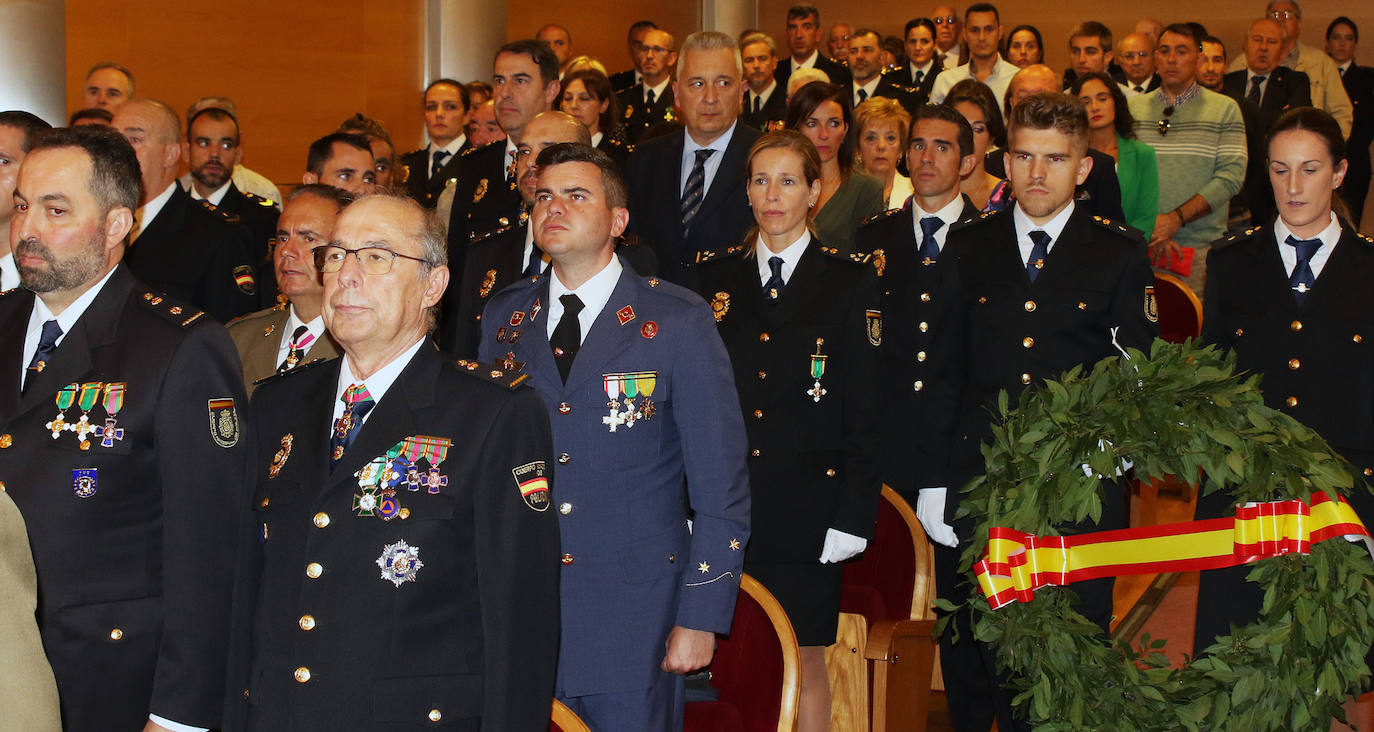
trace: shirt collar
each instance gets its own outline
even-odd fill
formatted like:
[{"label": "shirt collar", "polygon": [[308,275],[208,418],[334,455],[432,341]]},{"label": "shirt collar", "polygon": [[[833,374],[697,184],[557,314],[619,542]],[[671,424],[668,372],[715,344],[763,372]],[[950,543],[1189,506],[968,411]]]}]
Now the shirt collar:
[{"label": "shirt collar", "polygon": [[1343,75],[1349,70],[1353,63],[1353,59],[1342,64],[1338,64],[1337,67],[1339,72]]},{"label": "shirt collar", "polygon": [[188,191],[193,199],[201,200],[205,200],[216,206],[220,205],[229,188],[234,183],[230,180],[207,196],[201,196],[193,183]]},{"label": "shirt collar", "polygon": [[866,91],[866,99],[873,97],[877,86],[881,82],[882,78],[881,74],[874,77],[868,84],[861,85],[856,81],[852,82],[852,95],[856,95],[860,89]]},{"label": "shirt collar", "polygon": [[1187,89],[1172,100],[1169,97],[1167,92],[1162,84],[1155,92],[1162,103],[1166,106],[1180,106],[1197,97],[1201,91],[1201,87],[1194,80]]},{"label": "shirt collar", "polygon": [[605,135],[599,131],[592,134],[591,147],[598,147]]},{"label": "shirt collar", "polygon": [[422,336],[410,348],[381,368],[365,380],[357,380],[351,370],[348,355],[341,358],[340,372],[336,388],[335,402],[339,402],[350,385],[357,383],[363,383],[374,402],[378,404],[426,340],[426,336]]},{"label": "shirt collar", "polygon": [[[1322,241],[1324,247],[1334,248],[1338,242],[1342,231],[1339,220],[1333,210],[1330,214],[1330,221],[1327,227],[1316,237]],[[1291,231],[1286,225],[1281,217],[1277,217],[1274,226],[1275,240],[1282,245],[1290,235],[1297,239],[1303,239]]]},{"label": "shirt collar", "polygon": [[919,230],[920,219],[929,216],[936,216],[946,223],[943,229],[948,231],[948,227],[958,222],[963,209],[963,195],[956,195],[952,201],[937,211],[933,212],[925,212],[913,196],[911,209],[914,223]]},{"label": "shirt collar", "polygon": [[792,65],[792,70],[796,71],[803,68],[813,68],[818,60],[819,56],[819,47],[812,52],[812,54],[806,59],[799,63],[794,58],[789,56],[789,61]]},{"label": "shirt collar", "polygon": [[653,91],[656,103],[662,96],[667,87],[672,81],[671,75],[667,75],[664,80],[654,87],[646,87],[646,91]]},{"label": "shirt collar", "polygon": [[1036,225],[1024,212],[1018,202],[1014,207],[1013,215],[1018,241],[1028,239],[1029,232],[1035,230],[1042,230],[1052,238],[1047,248],[1047,252],[1054,247],[1073,212],[1075,208],[1075,204],[1072,200],[1061,212],[1043,226]]},{"label": "shirt collar", "polygon": [[760,282],[765,284],[771,276],[771,269],[769,265],[769,258],[776,256],[783,259],[782,274],[784,283],[790,280],[792,273],[812,238],[810,231],[805,229],[800,237],[790,244],[782,252],[774,252],[768,248],[760,234],[755,247],[755,255],[760,275]]},{"label": "shirt collar", "polygon": [[761,100],[760,104],[766,104],[771,97],[772,93],[776,90],[777,84],[776,80],[771,80],[766,88],[761,92],[753,92],[752,88],[749,91],[751,102],[753,97],[757,97]]},{"label": "shirt collar", "polygon": [[923,72],[922,78],[929,75],[935,63],[935,56],[933,55],[932,57],[924,66],[918,67],[913,64],[909,64],[912,82],[914,83],[918,72]]},{"label": "shirt collar", "polygon": [[35,296],[29,326],[31,330],[39,329],[48,320],[56,319],[62,331],[63,335],[59,338],[58,343],[68,334],[105,285],[116,269],[112,268],[93,286],[89,288],[77,298],[59,315],[54,316],[41,297]]},{"label": "shirt collar", "polygon": [[289,314],[286,326],[286,338],[289,340],[296,329],[302,325],[306,326],[310,335],[317,339],[321,336],[325,329],[323,321],[322,314],[317,315],[312,321],[306,322],[302,321],[293,304],[288,307]]},{"label": "shirt collar", "polygon": [[722,155],[729,144],[738,123],[736,119],[722,135],[707,145],[698,145],[688,129],[683,130],[685,139],[683,160],[693,160],[696,150],[709,149],[716,151],[712,158],[717,159]]},{"label": "shirt collar", "polygon": [[436,145],[432,140],[429,146],[429,154],[432,159],[434,153],[440,150],[446,151],[452,155],[458,154],[466,143],[466,137],[465,133],[460,133],[460,135],[452,140],[448,144],[441,147]]},{"label": "shirt collar", "polygon": [[[609,300],[622,271],[622,266],[617,255],[612,254],[610,261],[602,270],[583,283],[575,290],[569,290],[559,279],[556,269],[550,268],[549,300],[550,304],[550,325],[557,322],[556,315],[561,316],[562,308],[560,297],[566,294],[575,294],[583,302],[583,309],[578,321],[593,322]],[[583,328],[584,338],[588,329]]]},{"label": "shirt collar", "polygon": [[140,230],[145,231],[171,198],[177,183],[173,181],[163,192],[142,206],[138,208],[137,214]]}]

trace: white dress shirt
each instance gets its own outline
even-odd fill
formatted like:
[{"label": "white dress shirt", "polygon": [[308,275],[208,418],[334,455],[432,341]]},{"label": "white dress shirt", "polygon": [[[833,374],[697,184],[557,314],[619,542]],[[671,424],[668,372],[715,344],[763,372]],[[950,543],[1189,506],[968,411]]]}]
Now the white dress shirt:
[{"label": "white dress shirt", "polygon": [[20,279],[13,253],[13,252],[0,257],[0,292],[11,290],[20,286]]},{"label": "white dress shirt", "polygon": [[809,231],[804,229],[802,235],[780,252],[773,252],[766,244],[760,234],[755,247],[756,262],[758,266],[761,288],[766,284],[773,274],[768,260],[774,256],[782,258],[783,262],[781,269],[781,273],[784,284],[788,282],[799,261],[812,237]]},{"label": "white dress shirt", "polygon": [[26,332],[21,367],[21,388],[28,375],[27,367],[37,351],[43,324],[50,320],[56,319],[62,332],[55,343],[59,347],[66,337],[114,272],[113,267],[102,279],[83,293],[58,315],[54,315],[41,298],[35,295],[34,302]]},{"label": "white dress shirt", "polygon": [[[534,232],[533,222],[531,221],[526,223],[526,235],[521,257],[521,272],[523,273],[525,267],[528,263],[534,244],[533,236]],[[539,269],[540,275],[547,269],[549,262],[549,256],[545,252],[541,257]]]},{"label": "white dress shirt", "polygon": [[648,102],[648,92],[653,91],[655,104],[660,100],[671,82],[671,75],[667,75],[660,83],[653,87],[645,87],[645,94],[641,99],[647,106]]},{"label": "white dress shirt", "polygon": [[564,307],[560,299],[561,295],[574,294],[583,302],[583,308],[578,315],[581,339],[580,343],[584,342],[597,317],[606,305],[623,271],[618,256],[613,255],[606,267],[583,283],[575,290],[568,289],[560,280],[556,270],[551,273],[549,293],[549,302],[547,308],[546,335],[551,338],[552,334],[564,312]]},{"label": "white dress shirt", "polygon": [[229,187],[232,183],[232,178],[219,188],[214,191],[208,196],[201,196],[193,184],[188,191],[192,198],[198,200],[207,200],[211,205],[219,206]]},{"label": "white dress shirt", "polygon": [[1050,236],[1050,241],[1046,247],[1046,255],[1052,251],[1075,208],[1075,204],[1071,201],[1061,212],[1043,226],[1037,225],[1026,215],[1019,203],[1015,204],[1013,217],[1022,264],[1028,263],[1034,244],[1029,235],[1031,231],[1042,230]]},{"label": "white dress shirt", "polygon": [[[1339,241],[1342,230],[1335,212],[1330,212],[1330,224],[1317,236],[1324,244],[1316,250],[1309,262],[1314,278],[1319,277],[1332,252]],[[1297,265],[1297,255],[1296,248],[1285,243],[1290,234],[1296,239],[1303,239],[1288,228],[1280,216],[1274,223],[1274,235],[1285,270],[1286,274],[1291,277]]]},{"label": "white dress shirt", "polygon": [[137,230],[131,237],[131,241],[135,241],[140,234],[150,226],[172,196],[176,185],[175,180],[159,195],[138,208],[135,212],[135,220],[137,224]]},{"label": "white dress shirt", "polygon": [[426,181],[430,178],[432,174],[434,161],[434,154],[441,150],[449,153],[448,157],[444,158],[442,165],[446,166],[454,160],[461,151],[467,140],[465,133],[460,133],[457,137],[452,140],[446,145],[442,146],[437,146],[432,140],[427,147],[427,164],[425,172]]},{"label": "white dress shirt", "polygon": [[754,108],[754,99],[758,97],[760,112],[768,102],[778,86],[776,80],[771,80],[766,88],[761,92],[755,92],[750,89],[746,92],[745,99],[745,111],[751,114]]},{"label": "white dress shirt", "polygon": [[[881,80],[881,75],[877,75],[866,84],[861,85],[856,81],[852,82],[852,96],[853,104],[856,108],[863,101],[874,98],[874,93]],[[859,90],[865,91],[865,96],[863,100],[859,100]]]},{"label": "white dress shirt", "polygon": [[[1248,98],[1255,78],[1262,75],[1256,73],[1247,67],[1247,72],[1245,86],[1243,90],[1243,95]],[[1260,84],[1260,97],[1261,101],[1267,91],[1268,84],[1271,80],[1276,70],[1263,75],[1264,79]]]},{"label": "white dress shirt", "polygon": [[716,173],[719,169],[727,148],[738,124],[737,119],[722,135],[706,146],[698,145],[688,130],[684,129],[683,133],[685,140],[681,162],[679,194],[684,191],[695,162],[695,154],[698,149],[710,149],[716,151],[708,157],[704,165],[705,180],[702,193],[703,201],[709,191]]},{"label": "white dress shirt", "polygon": [[[909,64],[909,71],[913,86],[919,85],[924,82],[925,78],[929,76],[934,69],[935,59],[933,56],[924,66],[917,67],[913,64]],[[919,71],[921,78],[920,82],[917,79]]]},{"label": "white dress shirt", "polygon": [[374,403],[374,408],[369,410],[362,418],[364,423],[375,411],[375,407],[383,398],[385,394],[394,383],[427,339],[424,335],[399,356],[379,369],[365,380],[356,379],[351,369],[350,357],[346,355],[342,358],[334,402],[333,415],[328,428],[332,434],[334,423],[342,416],[345,407],[343,397],[349,386],[357,383],[365,386]]},{"label": "white dress shirt", "polygon": [[[945,71],[938,76],[932,89],[931,102],[937,104],[942,103],[950,90],[957,83],[965,79],[976,79],[971,62]],[[1000,101],[1005,99],[1007,89],[1011,80],[1021,69],[997,54],[992,72],[983,83],[992,90],[996,99]]]},{"label": "white dress shirt", "polygon": [[297,328],[303,325],[307,327],[309,335],[314,337],[302,351],[307,351],[321,338],[325,331],[322,315],[317,315],[311,322],[303,322],[292,304],[288,309],[289,315],[281,336],[276,363],[281,364],[286,358],[289,353],[293,334]]},{"label": "white dress shirt", "polygon": [[793,73],[801,69],[814,67],[819,57],[819,49],[815,49],[808,58],[800,62],[796,61],[795,58],[789,57],[789,62]]},{"label": "white dress shirt", "polygon": [[920,223],[921,219],[930,216],[934,216],[944,221],[944,225],[933,234],[938,250],[942,252],[947,235],[953,225],[958,222],[963,206],[963,196],[956,196],[952,201],[937,211],[933,212],[926,212],[914,198],[911,208],[915,235],[919,246],[924,244],[924,236]]}]

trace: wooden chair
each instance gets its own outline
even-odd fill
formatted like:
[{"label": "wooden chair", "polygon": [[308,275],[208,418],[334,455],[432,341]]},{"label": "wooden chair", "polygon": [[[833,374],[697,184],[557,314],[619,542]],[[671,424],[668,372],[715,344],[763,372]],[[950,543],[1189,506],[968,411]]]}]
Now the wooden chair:
[{"label": "wooden chair", "polygon": [[730,636],[719,638],[710,671],[711,686],[719,693],[716,701],[691,702],[685,705],[684,732],[795,732],[800,686],[799,648],[790,620],[774,596],[750,575],[743,574]]},{"label": "wooden chair", "polygon": [[553,699],[550,727],[550,732],[590,732],[590,729],[582,719],[559,700]]},{"label": "wooden chair", "polygon": [[1160,337],[1171,343],[1182,343],[1188,338],[1196,338],[1200,335],[1203,319],[1203,307],[1199,298],[1183,280],[1175,275],[1163,272],[1154,272],[1154,294],[1160,332]]},{"label": "wooden chair", "polygon": [[848,732],[916,732],[925,731],[937,650],[932,634],[936,620],[930,603],[935,595],[933,551],[911,506],[889,486],[883,486],[875,534],[861,558],[844,565],[840,623],[836,644],[826,649],[832,699],[831,728]]}]

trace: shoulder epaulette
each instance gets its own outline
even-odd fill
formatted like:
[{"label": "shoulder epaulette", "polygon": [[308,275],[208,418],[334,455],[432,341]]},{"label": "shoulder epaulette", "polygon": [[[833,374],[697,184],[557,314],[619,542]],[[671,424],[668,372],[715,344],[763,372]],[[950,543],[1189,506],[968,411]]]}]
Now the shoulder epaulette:
[{"label": "shoulder epaulette", "polygon": [[868,253],[858,252],[853,252],[848,255],[848,259],[854,262],[862,264],[868,263],[872,255]]},{"label": "shoulder epaulette", "polygon": [[1212,249],[1223,249],[1237,243],[1252,239],[1255,235],[1263,230],[1264,226],[1254,226],[1246,229],[1239,233],[1228,236],[1211,244]]},{"label": "shoulder epaulette", "polygon": [[303,372],[310,368],[326,362],[330,360],[322,357],[313,359],[307,362],[299,364],[293,368],[283,371],[274,373],[253,382],[253,385],[256,386],[285,377]]},{"label": "shoulder epaulette", "polygon": [[486,149],[486,145],[482,146],[474,146],[460,152],[459,154],[459,158],[467,156],[479,150]]},{"label": "shoulder epaulette", "polygon": [[1374,239],[1361,233],[1356,232],[1355,235],[1357,238],[1370,245],[1374,245]]},{"label": "shoulder epaulette", "polygon": [[461,359],[455,362],[455,370],[472,376],[480,380],[502,386],[513,391],[528,380],[529,376],[521,371],[504,369],[503,364],[494,364],[484,363],[474,360]]},{"label": "shoulder epaulette", "polygon": [[480,243],[510,231],[517,225],[509,224],[486,232],[481,233],[473,232],[469,237],[472,244]]},{"label": "shoulder epaulette", "polygon": [[0,297],[6,296],[21,290],[24,288],[20,287],[16,287],[4,291],[0,291]]},{"label": "shoulder epaulette", "polygon": [[239,217],[224,210],[204,199],[197,199],[197,201],[204,210],[215,215],[219,218],[229,223],[239,223]]},{"label": "shoulder epaulette", "polygon": [[608,145],[623,149],[629,152],[633,152],[633,145],[616,138],[610,138],[606,140]]},{"label": "shoulder epaulette", "polygon": [[699,252],[696,257],[696,264],[704,263],[720,257],[736,254],[744,250],[744,245],[735,245],[726,248]]},{"label": "shoulder epaulette", "polygon": [[1101,227],[1130,239],[1144,239],[1143,234],[1137,230],[1118,221],[1115,222],[1109,219],[1100,216],[1094,215],[1092,220]]},{"label": "shoulder epaulette", "polygon": [[861,221],[860,226],[864,226],[878,221],[882,221],[906,210],[906,209],[899,207],[886,210],[882,212],[869,216]]},{"label": "shoulder epaulette", "polygon": [[405,153],[402,157],[408,157],[416,155],[425,152],[427,152],[427,148],[418,148],[409,152]]},{"label": "shoulder epaulette", "polygon": [[239,323],[268,317],[285,310],[289,301],[279,301],[271,307],[248,313],[232,318],[229,322],[225,324],[226,328],[231,327]]},{"label": "shoulder epaulette", "polygon": [[253,193],[244,191],[246,192],[241,192],[244,197],[250,201],[264,207],[276,208],[276,203],[269,199]]},{"label": "shoulder epaulette", "polygon": [[161,315],[168,320],[185,327],[200,319],[205,315],[203,311],[182,305],[160,293],[145,291],[140,300],[147,308]]}]

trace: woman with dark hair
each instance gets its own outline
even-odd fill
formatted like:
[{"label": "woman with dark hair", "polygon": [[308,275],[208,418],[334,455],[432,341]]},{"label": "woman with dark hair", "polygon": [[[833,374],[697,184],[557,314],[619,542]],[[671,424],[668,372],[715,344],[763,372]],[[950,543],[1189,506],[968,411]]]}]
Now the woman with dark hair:
[{"label": "woman with dark hair", "polygon": [[754,143],[746,162],[748,199],[757,223],[744,243],[713,254],[700,268],[700,291],[710,302],[731,361],[752,454],[749,461],[752,536],[745,550],[744,569],[775,594],[791,621],[802,650],[798,731],[827,730],[831,710],[824,649],[837,638],[842,562],[862,552],[872,536],[881,482],[877,466],[879,383],[871,376],[878,372],[878,304],[875,271],[814,235],[807,216],[822,194],[823,161],[808,138],[790,129],[765,134]]},{"label": "woman with dark hair", "polygon": [[590,131],[593,146],[609,155],[622,170],[634,147],[624,142],[617,127],[617,104],[611,83],[604,73],[593,69],[583,69],[566,74],[562,86],[561,109],[579,120]]},{"label": "woman with dark hair", "polygon": [[1158,211],[1159,184],[1156,154],[1152,147],[1135,139],[1134,120],[1123,92],[1118,84],[1106,73],[1091,72],[1078,75],[1071,88],[1071,94],[1083,103],[1089,119],[1089,147],[1110,155],[1116,162],[1116,173],[1120,184],[1123,209],[1127,224],[1141,231],[1148,242],[1152,235]]},{"label": "woman with dark hair", "polygon": [[815,145],[821,164],[821,191],[813,216],[816,234],[830,246],[847,252],[852,250],[855,235],[861,221],[885,210],[882,182],[871,176],[853,171],[857,135],[851,109],[851,95],[848,88],[821,82],[812,82],[800,88],[789,100],[784,122],[786,128],[800,132]]},{"label": "woman with dark hair", "polygon": [[1011,63],[1020,68],[1025,68],[1032,65],[1043,63],[1043,53],[1044,45],[1040,31],[1033,25],[1019,25],[1011,31],[1006,40],[1004,51],[1005,58]]},{"label": "woman with dark hair", "polygon": [[986,212],[1001,211],[1011,204],[1013,197],[1009,182],[987,172],[985,165],[986,155],[989,150],[1006,147],[1006,130],[998,101],[990,88],[976,80],[968,79],[955,83],[942,103],[959,111],[972,126],[974,134],[974,156],[977,162],[975,168],[960,181],[960,192],[967,195],[980,210]]}]

